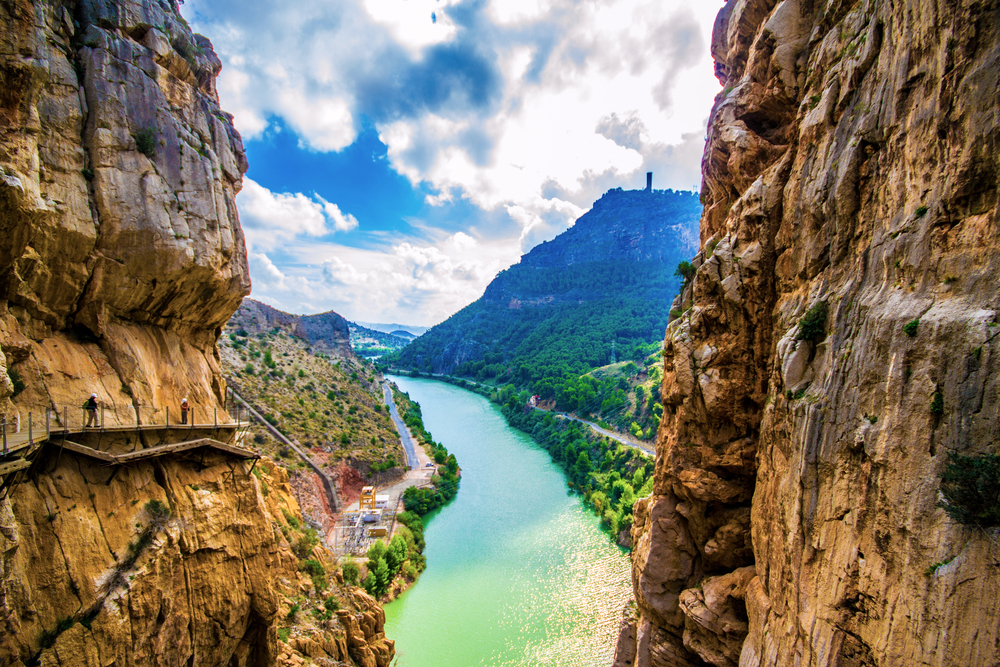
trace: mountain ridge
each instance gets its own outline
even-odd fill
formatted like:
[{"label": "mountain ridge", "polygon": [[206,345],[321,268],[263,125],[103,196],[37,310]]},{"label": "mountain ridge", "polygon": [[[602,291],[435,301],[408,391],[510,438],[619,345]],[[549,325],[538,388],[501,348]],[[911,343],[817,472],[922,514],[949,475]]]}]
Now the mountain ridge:
[{"label": "mountain ridge", "polygon": [[[579,374],[609,362],[614,341],[623,358],[643,359],[648,353],[642,346],[660,340],[666,325],[670,303],[681,281],[674,274],[677,264],[696,248],[696,223],[702,209],[695,193],[680,191],[626,191],[616,188],[605,193],[575,224],[554,239],[533,248],[518,263],[496,275],[480,299],[429,330],[398,353],[388,356],[386,362],[415,370],[483,377],[482,364],[491,367],[485,372],[492,377],[511,377],[520,382],[539,379],[555,366],[570,364]],[[565,352],[545,361],[546,350],[552,343],[573,338],[584,353]],[[521,371],[523,364],[536,365],[535,372]]]}]

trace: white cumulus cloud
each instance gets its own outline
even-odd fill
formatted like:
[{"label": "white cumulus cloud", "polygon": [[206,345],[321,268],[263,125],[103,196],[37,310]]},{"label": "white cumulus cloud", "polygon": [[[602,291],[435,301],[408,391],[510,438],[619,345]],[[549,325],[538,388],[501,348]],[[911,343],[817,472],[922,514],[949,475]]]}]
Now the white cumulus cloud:
[{"label": "white cumulus cloud", "polygon": [[237,197],[242,226],[246,234],[248,245],[253,248],[264,247],[273,249],[299,236],[323,236],[334,231],[349,231],[357,227],[359,223],[353,215],[343,213],[336,204],[331,203],[318,196],[310,197],[302,193],[274,193],[249,178],[245,178],[243,188]]}]

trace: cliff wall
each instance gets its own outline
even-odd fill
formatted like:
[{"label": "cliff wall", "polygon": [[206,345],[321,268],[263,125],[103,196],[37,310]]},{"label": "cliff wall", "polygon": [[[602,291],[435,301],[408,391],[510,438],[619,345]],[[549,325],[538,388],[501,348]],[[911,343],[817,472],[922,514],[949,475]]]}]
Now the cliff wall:
[{"label": "cliff wall", "polygon": [[[33,414],[36,437],[43,427],[45,409],[57,409],[52,425],[81,426],[80,405],[94,391],[106,409],[106,424],[162,423],[164,409],[187,397],[201,416],[221,407],[225,394],[216,342],[223,326],[250,290],[245,248],[234,202],[247,164],[231,117],[219,109],[214,80],[221,66],[207,38],[192,34],[172,0],[13,0],[0,3],[0,415],[12,426]],[[368,595],[344,583],[336,562],[303,522],[284,471],[265,460],[252,464],[220,453],[187,452],[117,467],[50,446],[35,452],[30,468],[11,474],[11,459],[3,462],[0,502],[0,665],[229,665],[234,667],[302,664],[386,667],[393,657],[393,645],[382,634],[383,612]],[[93,448],[131,450],[160,443],[121,432],[90,431],[72,438]]]},{"label": "cliff wall", "polygon": [[[31,478],[15,487],[9,502],[0,503],[0,664],[74,667],[106,665],[225,665],[253,667],[302,664],[305,655],[318,665],[355,664],[365,667],[386,667],[393,656],[393,644],[383,636],[384,613],[370,597],[343,582],[332,556],[320,545],[307,552],[298,508],[286,472],[265,458],[250,475],[250,464],[212,453],[201,459],[162,459],[135,464],[113,474],[105,464],[65,452],[42,459]],[[329,575],[319,587],[302,568],[306,558],[322,566]]]},{"label": "cliff wall", "polygon": [[637,613],[626,615],[615,665],[799,665],[806,666],[995,665],[1000,657],[1000,588],[996,534],[953,522],[938,505],[941,476],[950,453],[977,454],[996,451],[1000,357],[996,354],[1000,228],[998,224],[998,142],[1000,122],[1000,4],[991,2],[917,0],[913,2],[729,0],[717,18],[712,48],[723,89],[712,112],[703,167],[702,249],[693,263],[698,269],[675,305],[691,309],[669,325],[665,344],[664,401],[654,494],[636,504],[632,554]]},{"label": "cliff wall", "polygon": [[169,0],[82,0],[78,2],[14,0],[0,7],[0,239],[0,411],[10,419],[51,408],[77,407],[95,391],[113,419],[131,424],[138,407],[145,421],[159,419],[158,412],[186,397],[201,407],[216,407],[224,398],[215,343],[219,331],[250,287],[244,244],[234,202],[247,166],[240,138],[227,114],[220,110],[214,82],[221,65],[208,40],[192,33]]}]

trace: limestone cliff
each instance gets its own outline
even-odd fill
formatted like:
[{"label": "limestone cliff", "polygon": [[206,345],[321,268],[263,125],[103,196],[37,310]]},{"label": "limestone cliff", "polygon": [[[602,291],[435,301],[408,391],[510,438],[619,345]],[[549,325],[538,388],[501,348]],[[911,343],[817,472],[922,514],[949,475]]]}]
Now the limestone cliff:
[{"label": "limestone cliff", "polygon": [[954,523],[938,505],[940,480],[949,452],[973,454],[996,451],[1000,357],[996,355],[1000,230],[998,226],[1000,7],[996,2],[730,0],[718,15],[712,47],[723,88],[713,108],[704,160],[702,249],[693,263],[698,269],[676,306],[688,311],[669,325],[665,346],[664,401],[654,493],[636,505],[632,561],[638,614],[625,617],[615,665],[992,666],[1000,659],[1000,596],[995,535]]},{"label": "limestone cliff", "polygon": [[306,655],[317,665],[356,664],[365,667],[386,667],[394,654],[392,642],[384,638],[382,610],[363,591],[343,584],[332,555],[310,541],[298,517],[300,513],[284,470],[265,458],[250,475],[249,466],[215,453],[200,460],[165,459],[133,465],[112,475],[107,466],[66,452],[44,459],[31,479],[15,487],[11,500],[0,505],[0,664],[73,667],[107,665],[225,665],[258,667],[301,664]]},{"label": "limestone cliff", "polygon": [[160,418],[157,412],[185,397],[203,408],[218,405],[224,396],[215,344],[218,332],[250,287],[244,244],[234,202],[246,165],[241,140],[228,115],[220,111],[214,81],[222,65],[207,39],[192,33],[169,0],[81,0],[77,2],[13,0],[0,5],[0,236],[0,411],[10,419],[51,408],[77,407],[95,391],[113,419],[131,423],[138,407],[144,422]]},{"label": "limestone cliff", "polygon": [[[32,414],[37,437],[51,408],[53,426],[81,427],[80,404],[94,391],[106,410],[104,425],[162,423],[164,410],[188,397],[201,421],[227,420],[217,341],[222,327],[250,289],[245,248],[234,202],[247,166],[240,137],[218,103],[214,82],[221,65],[208,39],[191,33],[172,0],[12,0],[0,3],[0,415],[12,427]],[[363,592],[343,585],[336,563],[302,521],[285,473],[265,460],[255,466],[210,449],[200,459],[193,451],[111,467],[72,449],[149,446],[144,437],[114,430],[73,434],[80,444],[34,450],[30,468],[12,474],[6,458],[0,500],[0,665],[228,665],[233,667],[296,664],[386,666],[393,657],[392,642],[383,638],[381,609]]]}]

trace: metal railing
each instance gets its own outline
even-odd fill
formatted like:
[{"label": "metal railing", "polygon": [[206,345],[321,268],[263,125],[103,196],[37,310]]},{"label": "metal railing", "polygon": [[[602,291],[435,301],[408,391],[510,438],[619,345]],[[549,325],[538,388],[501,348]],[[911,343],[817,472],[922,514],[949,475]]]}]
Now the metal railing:
[{"label": "metal railing", "polygon": [[[183,429],[230,427],[240,428],[247,424],[251,417],[246,407],[235,402],[226,408],[206,408],[200,411],[194,405],[185,411],[179,409],[172,422],[170,408],[115,406],[115,410],[107,410],[105,405],[94,409],[61,407],[45,407],[44,412],[44,431],[35,426],[35,412],[27,412],[26,425],[20,414],[10,422],[6,416],[0,418],[0,440],[2,444],[2,455],[6,456],[12,448],[17,448],[24,443],[33,444],[36,439],[47,439],[54,434],[92,430],[96,431],[113,430],[142,430],[166,428]],[[199,423],[198,417],[206,419]]]}]

